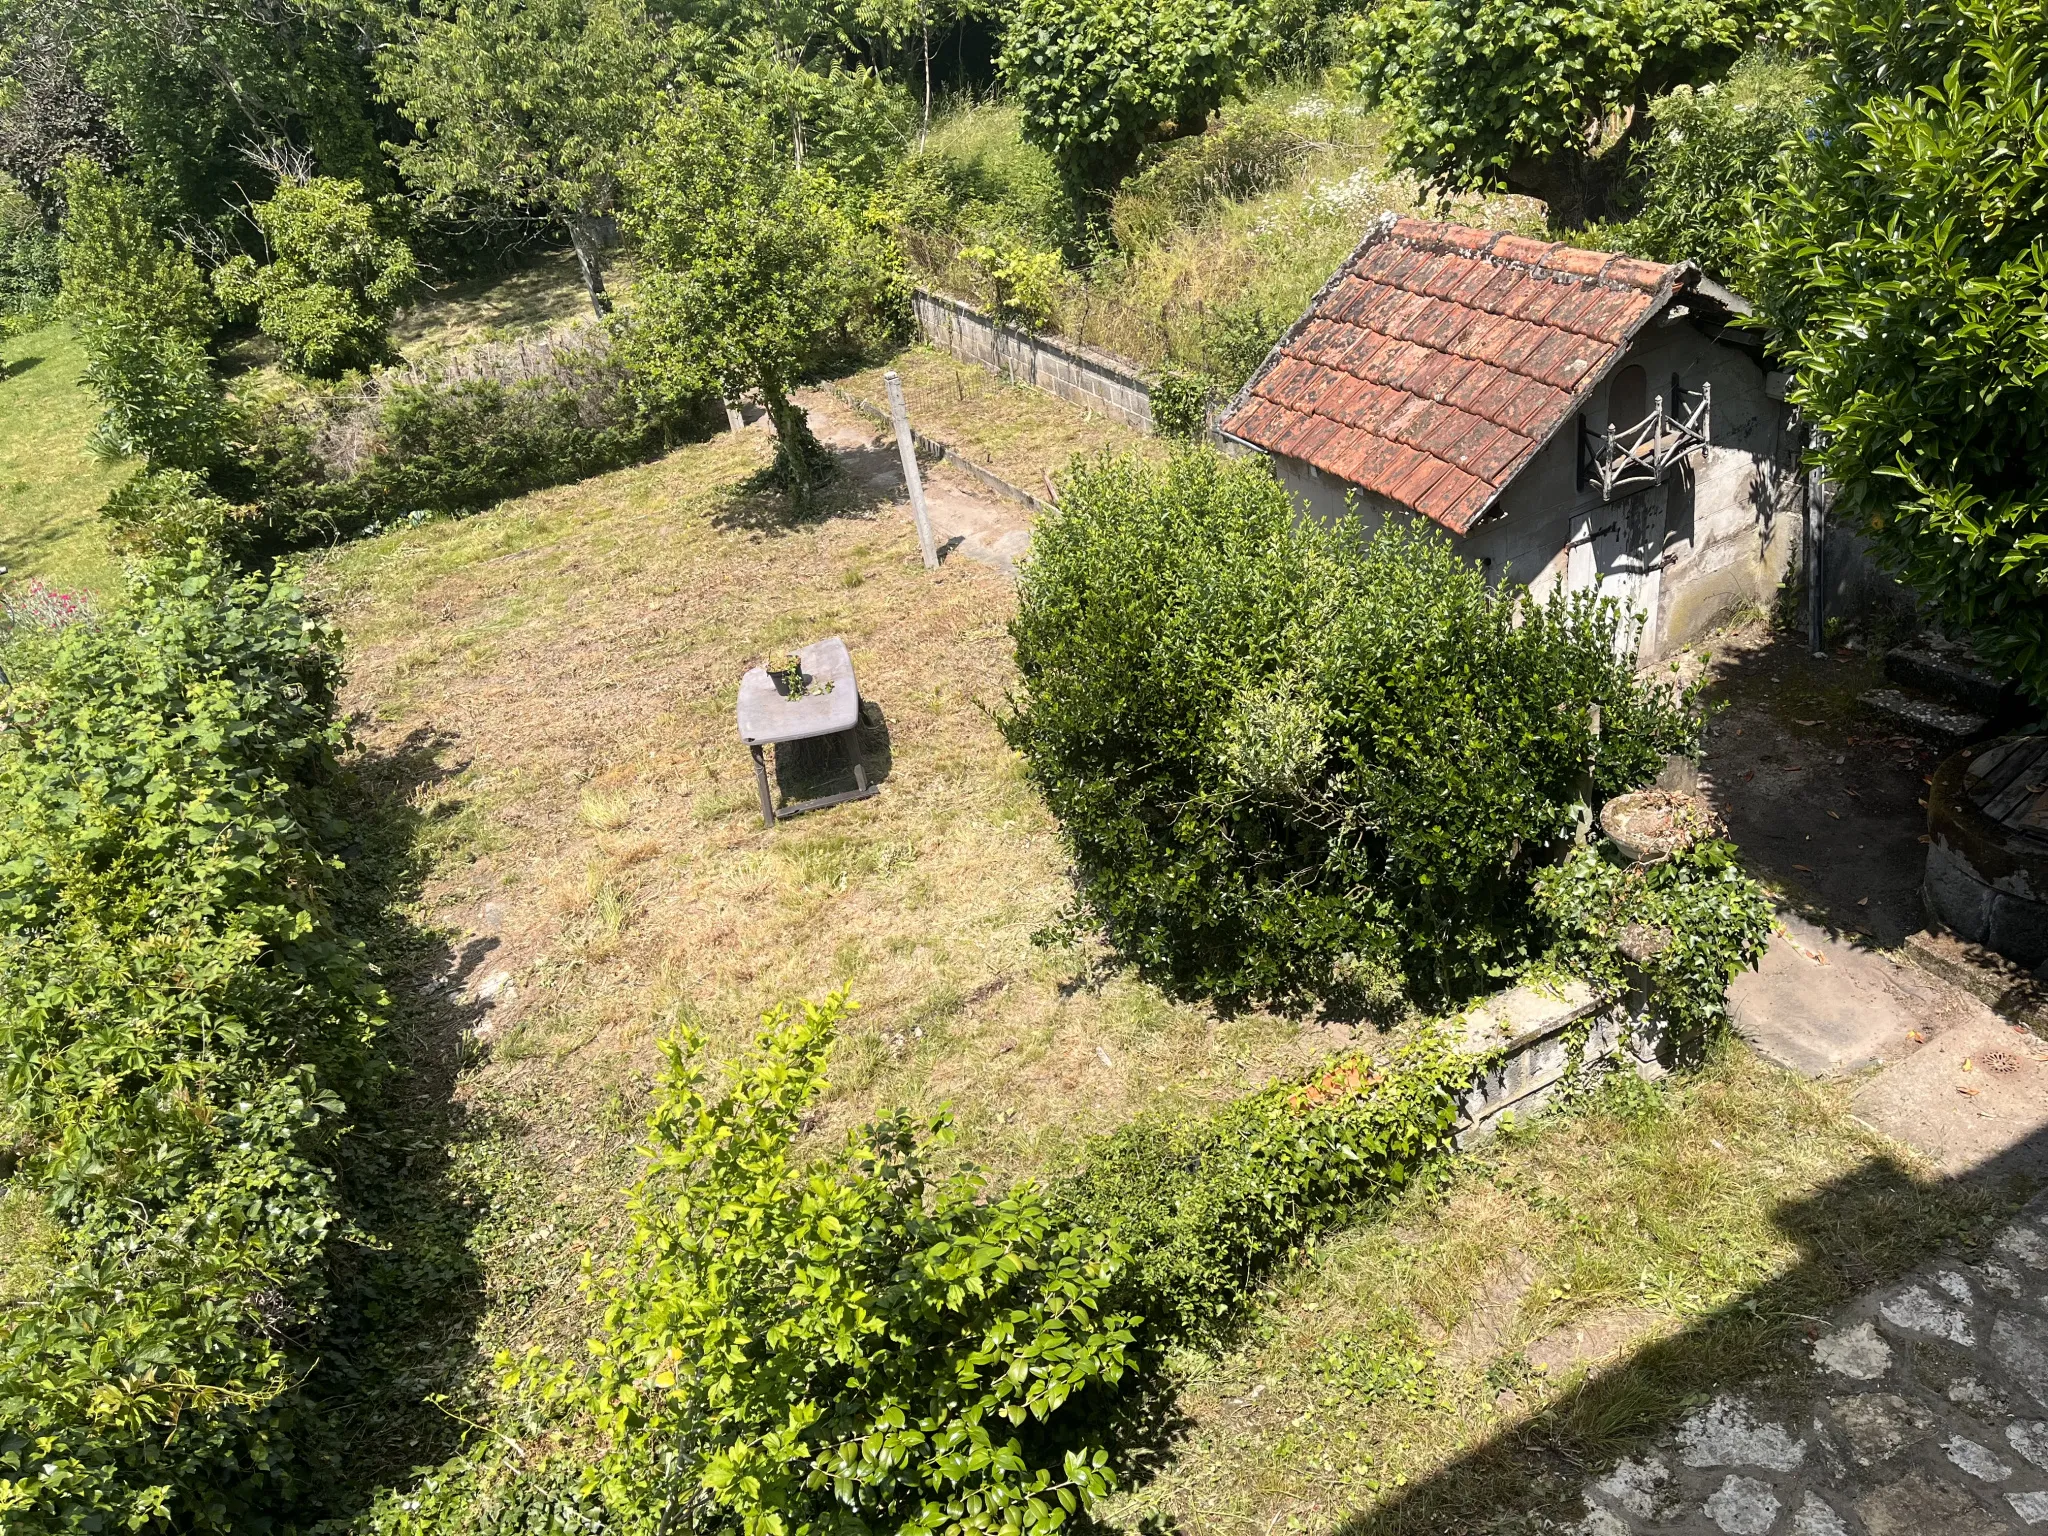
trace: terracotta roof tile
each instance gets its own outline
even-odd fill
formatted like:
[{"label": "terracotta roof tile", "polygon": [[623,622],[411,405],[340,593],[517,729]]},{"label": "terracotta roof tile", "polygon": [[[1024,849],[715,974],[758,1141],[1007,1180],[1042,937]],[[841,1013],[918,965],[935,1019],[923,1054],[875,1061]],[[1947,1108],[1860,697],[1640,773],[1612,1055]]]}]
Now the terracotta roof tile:
[{"label": "terracotta roof tile", "polygon": [[1505,233],[1492,247],[1489,254],[1496,261],[1519,264],[1531,268],[1537,267],[1554,247],[1551,244]]},{"label": "terracotta roof tile", "polygon": [[1540,263],[1544,268],[1586,278],[1596,278],[1613,258],[1610,254],[1584,250],[1563,245],[1555,245]]},{"label": "terracotta roof tile", "polygon": [[1665,265],[1618,255],[1601,274],[1606,282],[1629,285],[1653,294],[1660,291],[1673,269]]},{"label": "terracotta roof tile", "polygon": [[1663,297],[1694,280],[1690,266],[1668,267],[1460,226],[1389,217],[1381,222],[1225,414],[1224,430],[1257,447],[1304,461],[1463,533],[1476,523],[1534,452],[1567,422],[1592,384],[1623,351]]}]

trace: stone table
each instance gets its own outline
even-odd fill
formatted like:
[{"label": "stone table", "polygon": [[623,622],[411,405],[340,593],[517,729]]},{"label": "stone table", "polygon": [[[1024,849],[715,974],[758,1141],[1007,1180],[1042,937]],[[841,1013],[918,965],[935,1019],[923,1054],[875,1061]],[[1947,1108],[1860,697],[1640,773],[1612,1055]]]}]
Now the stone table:
[{"label": "stone table", "polygon": [[[772,828],[778,820],[874,795],[880,787],[869,784],[857,737],[860,715],[860,701],[850,656],[841,638],[833,637],[801,648],[797,653],[802,689],[796,692],[789,674],[758,667],[747,672],[741,680],[736,713],[740,737],[752,752],[764,825]],[[776,807],[765,760],[766,746],[837,736],[849,757],[856,788],[849,790]]]}]

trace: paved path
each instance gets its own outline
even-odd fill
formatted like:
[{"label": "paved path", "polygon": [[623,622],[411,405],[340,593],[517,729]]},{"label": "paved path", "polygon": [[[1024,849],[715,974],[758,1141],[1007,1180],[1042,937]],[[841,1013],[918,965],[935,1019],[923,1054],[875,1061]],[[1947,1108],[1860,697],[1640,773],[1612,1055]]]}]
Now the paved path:
[{"label": "paved path", "polygon": [[[961,475],[950,473],[943,462],[923,468],[927,514],[943,559],[959,556],[986,564],[1014,579],[1017,562],[1028,552],[1033,512],[1020,504],[995,497]],[[888,515],[900,515],[907,524],[911,516],[896,447],[864,417],[823,391],[805,391],[798,396],[820,441],[839,451],[849,472],[895,500]]]},{"label": "paved path", "polygon": [[1808,1377],[1767,1395],[1728,1392],[1693,1412],[1664,1443],[1587,1481],[1583,1536],[1663,1532],[1717,1536],[1974,1536],[2048,1526],[2048,1197],[2043,1196],[2000,1234],[1983,1263],[1935,1260],[1844,1309],[1814,1341]]},{"label": "paved path", "polygon": [[1761,1055],[1808,1077],[1863,1076],[1851,1100],[1857,1117],[1878,1132],[1914,1148],[1945,1175],[2048,1173],[2048,1044],[1990,1010],[1980,1000],[1903,958],[1828,932],[1791,914],[1781,914],[1780,926],[1757,971],[1739,977],[1730,989],[1730,1010],[1737,1030]]}]

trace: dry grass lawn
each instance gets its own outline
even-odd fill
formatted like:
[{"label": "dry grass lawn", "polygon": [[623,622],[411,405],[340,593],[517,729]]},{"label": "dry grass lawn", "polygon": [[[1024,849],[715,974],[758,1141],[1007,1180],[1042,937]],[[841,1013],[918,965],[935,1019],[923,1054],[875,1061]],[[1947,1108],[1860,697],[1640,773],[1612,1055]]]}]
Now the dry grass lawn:
[{"label": "dry grass lawn", "polygon": [[[659,1039],[687,1021],[729,1051],[776,1001],[849,985],[864,1007],[837,1052],[819,1139],[895,1105],[956,1111],[962,1152],[1010,1174],[1057,1168],[1086,1136],[1149,1108],[1189,1114],[1349,1043],[1345,1031],[1175,1002],[1087,951],[1033,946],[1072,889],[1053,825],[995,728],[1011,676],[1008,583],[973,561],[924,572],[904,509],[849,490],[806,522],[748,486],[771,446],[755,431],[683,448],[659,462],[331,552],[315,571],[349,638],[349,706],[376,774],[410,785],[434,861],[421,916],[446,937],[473,1029],[456,1093],[468,1127],[453,1150],[453,1179],[481,1220],[466,1240],[480,1270],[480,1309],[449,1390],[481,1409],[484,1360],[534,1341],[572,1350],[584,1325],[576,1282],[583,1254],[612,1250]],[[1701,1392],[1788,1364],[1813,1317],[1939,1245],[1981,1230],[1993,1196],[1937,1186],[1847,1117],[1847,1087],[1803,1084],[1733,1048],[1669,1089],[1624,1091],[1507,1136],[1375,1219],[1333,1236],[1280,1276],[1221,1357],[1176,1357],[1177,1414],[1152,1473],[1104,1512],[1111,1527],[1261,1535],[1286,1529],[1389,1533],[1531,1529],[1524,1517],[1572,1515],[1581,1468],[1660,1428]],[[867,742],[880,796],[764,830],[731,710],[743,670],[832,633],[843,636],[884,725]],[[431,993],[449,977],[394,977]]]},{"label": "dry grass lawn", "polygon": [[[972,561],[925,573],[904,511],[852,502],[800,526],[739,485],[766,460],[768,440],[752,433],[685,448],[654,464],[519,500],[477,517],[390,534],[330,554],[316,572],[348,636],[349,704],[369,754],[438,762],[414,791],[439,851],[424,913],[462,956],[465,994],[501,972],[510,978],[478,1028],[483,1048],[459,1091],[502,1134],[485,1156],[530,1209],[615,1207],[621,1152],[636,1131],[659,1037],[687,1019],[732,1048],[776,1002],[847,985],[863,1007],[840,1051],[821,1137],[895,1105],[956,1110],[964,1153],[1007,1170],[1042,1169],[1140,1108],[1221,1099],[1331,1049],[1323,1030],[1260,1014],[1224,1020],[1101,967],[1093,955],[1032,945],[1071,890],[1050,816],[1024,782],[992,719],[1010,684],[1008,583]],[[868,744],[881,795],[765,830],[732,713],[740,674],[808,639],[837,634],[849,644],[863,692],[887,722]],[[485,1326],[486,1346],[516,1341],[520,1325],[506,1312]]]},{"label": "dry grass lawn", "polygon": [[1019,488],[1043,496],[1045,475],[1057,477],[1076,454],[1135,452],[1163,460],[1168,444],[1108,418],[1085,412],[1044,392],[1005,380],[984,368],[929,347],[915,345],[883,364],[836,381],[841,390],[881,410],[887,409],[883,371],[893,368],[901,377],[909,420],[916,430],[949,446]]}]

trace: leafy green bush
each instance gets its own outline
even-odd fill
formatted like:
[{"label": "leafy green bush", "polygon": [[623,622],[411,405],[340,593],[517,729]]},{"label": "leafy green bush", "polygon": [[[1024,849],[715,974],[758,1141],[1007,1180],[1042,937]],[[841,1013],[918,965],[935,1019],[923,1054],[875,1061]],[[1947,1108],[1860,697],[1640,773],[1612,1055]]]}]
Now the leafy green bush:
[{"label": "leafy green bush", "polygon": [[157,231],[140,190],[81,158],[69,162],[64,175],[68,208],[60,256],[62,308],[77,327],[87,355],[86,383],[106,407],[96,440],[112,453],[144,455],[157,467],[204,469],[217,458],[226,407],[207,349],[218,318],[209,289],[190,253]]},{"label": "leafy green bush", "polygon": [[1153,426],[1161,435],[1181,441],[1198,441],[1206,436],[1213,387],[1205,376],[1171,368],[1161,372],[1151,383],[1149,392]]},{"label": "leafy green bush", "polygon": [[338,1220],[331,1162],[386,1002],[361,949],[334,931],[325,906],[334,875],[328,785],[343,730],[334,713],[339,658],[331,631],[311,618],[292,577],[234,579],[204,555],[142,568],[125,600],[93,621],[16,637],[0,715],[0,1118],[19,1160],[6,1197],[41,1209],[47,1234],[42,1283],[12,1299],[0,1346],[0,1520],[12,1534],[156,1529],[221,1533],[271,1528],[304,1491],[311,1426],[300,1387],[317,1362],[325,1302],[324,1255]]},{"label": "leafy green bush", "polygon": [[[1637,681],[1614,608],[1587,595],[1538,602],[1508,580],[1492,586],[1436,535],[1393,524],[1367,540],[1354,525],[1304,520],[1264,466],[1193,449],[1163,468],[1114,458],[1070,468],[1059,512],[1039,524],[1013,627],[1022,686],[1001,726],[1056,815],[1080,873],[1076,920],[1098,924],[1123,956],[1177,986],[1230,998],[1347,994],[1365,1000],[1405,991],[1425,1001],[1466,994],[1516,970],[1542,947],[1529,902],[1532,871],[1569,831],[1587,776],[1602,794],[1643,782],[1692,737],[1693,721],[1671,698]],[[1603,708],[1605,733],[1591,732],[1588,705]]]},{"label": "leafy green bush", "polygon": [[1077,1419],[1088,1398],[1115,1386],[1131,1363],[1132,1321],[1105,1306],[1124,1258],[1108,1237],[1061,1214],[1028,1182],[997,1191],[972,1167],[941,1174],[928,1161],[948,1124],[899,1114],[853,1133],[839,1152],[808,1161],[796,1152],[833,1037],[851,1004],[841,995],[766,1016],[754,1058],[731,1067],[721,1091],[707,1091],[696,1038],[669,1042],[646,1171],[630,1202],[635,1236],[623,1268],[595,1279],[605,1318],[592,1365],[559,1365],[529,1357],[506,1380],[601,1432],[602,1449],[564,1457],[509,1489],[482,1460],[460,1465],[430,1488],[385,1502],[371,1528],[388,1533],[569,1526],[564,1511],[613,1532],[720,1529],[802,1532],[1052,1532],[1111,1486],[1104,1450],[1086,1444]]},{"label": "leafy green bush", "polygon": [[1010,15],[999,65],[1005,89],[1022,108],[1025,138],[1048,151],[1076,204],[1097,211],[1151,143],[1198,130],[1231,94],[1262,35],[1260,7],[1235,0],[1023,0]]},{"label": "leafy green bush", "polygon": [[317,176],[302,183],[287,182],[250,212],[270,248],[273,260],[260,267],[248,256],[233,257],[214,272],[214,287],[229,311],[255,310],[261,330],[279,343],[288,367],[324,378],[387,359],[391,350],[385,323],[420,278],[417,265],[406,243],[387,234],[359,182]]},{"label": "leafy green bush", "polygon": [[970,106],[940,117],[922,144],[897,164],[884,195],[900,222],[913,231],[984,243],[997,234],[1008,235],[1042,249],[1057,249],[1074,239],[1072,209],[1062,190],[1056,165],[1043,149],[1022,139],[1020,110],[1012,103]]},{"label": "leafy green bush", "polygon": [[973,297],[997,320],[1031,329],[1043,328],[1054,312],[1065,271],[1058,253],[1036,250],[1006,235],[996,235],[992,242],[963,246],[957,257],[970,273]]},{"label": "leafy green bush", "polygon": [[1606,233],[1613,244],[1649,259],[1670,262],[1691,260],[1725,281],[1746,286],[1744,269],[1752,243],[1747,231],[1750,195],[1764,186],[1777,159],[1811,121],[1810,100],[1818,88],[1812,67],[1767,49],[1743,58],[1723,81],[1694,88],[1683,85],[1650,103],[1651,131],[1636,151],[1634,173],[1642,185],[1632,218]]},{"label": "leafy green bush", "polygon": [[58,238],[45,224],[38,206],[5,177],[0,175],[0,335],[43,323],[57,298],[61,279]]},{"label": "leafy green bush", "polygon": [[1566,969],[1617,992],[1630,980],[1625,956],[1616,948],[1631,927],[1648,940],[1645,957],[1634,964],[1655,1008],[1674,1027],[1680,1052],[1692,1054],[1725,1019],[1727,983],[1760,958],[1774,922],[1771,900],[1741,869],[1732,844],[1707,839],[1666,860],[1633,867],[1594,848],[1582,848],[1536,876],[1536,905],[1558,935],[1550,957]]},{"label": "leafy green bush", "polygon": [[1471,1063],[1427,1039],[1379,1066],[1363,1055],[1336,1059],[1298,1082],[1282,1083],[1238,1100],[1207,1119],[1149,1114],[1089,1143],[1081,1171],[1059,1190],[1059,1203],[1080,1227],[1114,1233],[1132,1255],[1117,1292],[1118,1304],[1144,1314],[1149,1337],[1201,1340],[1213,1337],[1242,1312],[1242,1303],[1271,1267],[1316,1233],[1336,1224],[1367,1201],[1395,1191],[1452,1146],[1461,1093],[1471,1083]]},{"label": "leafy green bush", "polygon": [[429,364],[379,372],[345,387],[239,405],[225,426],[221,460],[209,475],[154,472],[130,480],[101,509],[122,549],[143,553],[175,552],[204,537],[234,563],[248,565],[424,514],[459,515],[528,491],[620,467],[658,451],[681,435],[708,430],[716,405],[708,395],[671,404],[646,401],[610,328],[584,323],[523,341],[482,345]]},{"label": "leafy green bush", "polygon": [[1796,375],[1795,399],[1816,429],[1817,458],[1836,488],[1835,516],[1871,537],[1878,551],[1946,625],[1971,635],[1985,659],[2010,671],[2037,702],[2048,702],[2048,483],[2041,471],[2041,445],[2048,436],[2048,328],[2042,325],[2042,294],[2048,287],[2048,142],[2042,138],[2039,82],[2048,67],[2048,24],[2038,6],[2018,0],[1963,0],[1943,7],[1825,2],[1814,6],[1813,31],[1833,60],[1816,105],[1816,126],[1788,160],[1785,184],[1765,200],[1750,281]]}]

